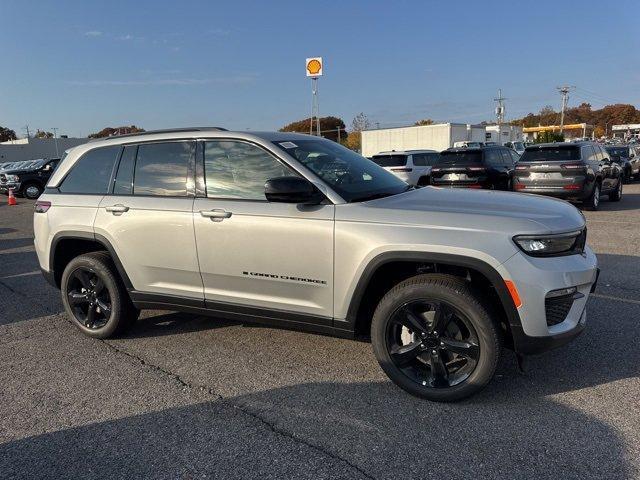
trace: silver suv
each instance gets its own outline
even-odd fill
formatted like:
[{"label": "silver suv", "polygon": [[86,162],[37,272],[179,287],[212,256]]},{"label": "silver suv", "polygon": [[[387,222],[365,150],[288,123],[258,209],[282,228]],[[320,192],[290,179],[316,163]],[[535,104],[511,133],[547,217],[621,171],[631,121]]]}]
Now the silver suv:
[{"label": "silver suv", "polygon": [[565,343],[580,333],[586,323],[586,301],[597,280],[597,260],[586,241],[585,219],[577,209],[564,201],[510,192],[439,189],[432,187],[414,189],[378,165],[330,140],[300,134],[234,132],[211,128],[153,132],[112,138],[75,147],[62,160],[34,208],[35,245],[43,275],[62,291],[62,300],[69,317],[90,337],[105,338],[124,331],[144,308],[176,310],[313,331],[346,337],[369,336],[381,367],[396,384],[414,395],[437,401],[459,400],[482,388],[491,380],[504,344],[521,355],[537,353]]}]

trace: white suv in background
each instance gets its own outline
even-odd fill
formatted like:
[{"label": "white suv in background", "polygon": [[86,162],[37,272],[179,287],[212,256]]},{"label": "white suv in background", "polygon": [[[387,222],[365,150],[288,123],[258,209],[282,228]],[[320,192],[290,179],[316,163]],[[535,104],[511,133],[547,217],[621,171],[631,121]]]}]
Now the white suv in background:
[{"label": "white suv in background", "polygon": [[375,163],[389,171],[410,185],[419,186],[429,185],[431,168],[440,161],[440,153],[434,150],[407,150],[405,151],[398,151],[382,152],[376,155],[371,158]]}]

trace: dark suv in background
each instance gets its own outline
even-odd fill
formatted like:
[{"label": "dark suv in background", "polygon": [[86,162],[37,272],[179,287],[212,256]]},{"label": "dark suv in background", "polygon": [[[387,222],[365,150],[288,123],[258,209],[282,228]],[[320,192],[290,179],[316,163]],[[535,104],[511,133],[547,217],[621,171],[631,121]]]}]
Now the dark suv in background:
[{"label": "dark suv in background", "polygon": [[41,159],[28,162],[21,162],[14,166],[0,172],[0,193],[8,194],[9,189],[13,188],[15,195],[22,196],[31,199],[37,199],[43,191],[48,180],[55,169],[60,159],[55,159]]},{"label": "dark suv in background", "polygon": [[632,177],[638,181],[640,178],[640,159],[636,154],[634,147],[625,145],[620,146],[612,145],[608,145],[604,147],[613,162],[617,163],[622,167],[624,181],[626,182],[630,181]]},{"label": "dark suv in background", "polygon": [[611,201],[619,201],[622,196],[622,169],[617,163],[613,162],[604,148],[596,143],[590,142],[576,142],[574,143],[553,143],[528,146],[515,167],[514,190],[519,192],[549,195],[571,201],[583,202],[586,207],[593,210],[598,209],[600,194],[608,195]]},{"label": "dark suv in background", "polygon": [[431,169],[431,184],[437,186],[464,188],[511,190],[515,163],[519,160],[518,154],[512,149],[496,145],[491,145],[478,148],[451,148],[441,152],[440,162]]}]

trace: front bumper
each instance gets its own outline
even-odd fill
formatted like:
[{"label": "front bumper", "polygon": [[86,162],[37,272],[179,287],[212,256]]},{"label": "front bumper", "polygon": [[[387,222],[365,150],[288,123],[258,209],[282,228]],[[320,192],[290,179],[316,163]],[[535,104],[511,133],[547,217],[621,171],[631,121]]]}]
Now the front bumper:
[{"label": "front bumper", "polygon": [[13,189],[14,193],[19,191],[21,184],[21,183],[17,182],[19,183],[4,183],[0,184],[0,193],[8,193],[9,189]]},{"label": "front bumper", "polygon": [[[505,279],[512,279],[515,283],[523,304],[517,309],[519,322],[511,322],[510,326],[513,339],[513,347],[516,352],[524,354],[536,354],[566,344],[582,332],[586,323],[586,306],[589,295],[595,288],[599,272],[596,255],[587,247],[584,254],[548,258],[530,257],[524,254],[516,254],[501,266],[505,271],[501,273]],[[575,287],[577,295],[567,312],[564,320],[558,323],[548,322],[546,303],[548,295],[551,291]]]}]

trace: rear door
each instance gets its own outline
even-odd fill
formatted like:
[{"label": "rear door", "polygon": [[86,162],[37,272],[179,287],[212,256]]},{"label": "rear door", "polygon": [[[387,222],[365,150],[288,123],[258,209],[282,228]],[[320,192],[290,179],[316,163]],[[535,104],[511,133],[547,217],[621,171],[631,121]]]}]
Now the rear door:
[{"label": "rear door", "polygon": [[267,202],[264,193],[264,186],[267,179],[276,177],[298,175],[271,152],[258,145],[243,140],[231,139],[214,139],[201,142],[198,147],[197,162],[203,174],[206,191],[194,201],[193,216],[201,275],[203,280],[206,303],[210,308],[239,309],[257,308],[325,318],[327,325],[331,324],[333,313],[334,206],[328,203],[310,206]]},{"label": "rear door", "polygon": [[167,295],[191,299],[202,306],[203,288],[198,265],[192,214],[194,195],[193,169],[195,141],[179,141],[153,142],[124,146],[111,192],[102,199],[95,221],[95,233],[107,238],[115,250],[135,290],[147,294]]},{"label": "rear door", "polygon": [[597,161],[602,173],[602,190],[607,191],[613,189],[617,184],[617,172],[620,170],[613,164],[609,155],[603,148],[598,145],[593,145]]},{"label": "rear door", "polygon": [[431,174],[432,184],[437,185],[445,185],[465,187],[480,187],[482,181],[486,180],[487,171],[483,162],[483,151],[479,149],[459,150],[442,152],[440,161],[437,166],[431,168]]}]

